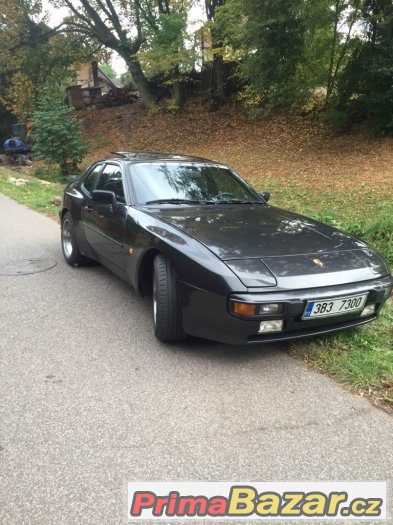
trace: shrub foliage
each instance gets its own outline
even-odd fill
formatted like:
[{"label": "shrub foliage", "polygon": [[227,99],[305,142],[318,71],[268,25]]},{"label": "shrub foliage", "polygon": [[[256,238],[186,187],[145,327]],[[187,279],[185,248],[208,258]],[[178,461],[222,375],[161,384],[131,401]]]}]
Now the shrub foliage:
[{"label": "shrub foliage", "polygon": [[58,95],[54,95],[50,93],[46,93],[41,100],[39,109],[34,114],[34,121],[35,131],[33,135],[34,144],[32,149],[37,157],[51,164],[58,164],[63,175],[68,175],[75,171],[78,163],[82,160],[86,153],[87,149],[82,138],[82,121],[75,116],[75,110],[64,105]]}]

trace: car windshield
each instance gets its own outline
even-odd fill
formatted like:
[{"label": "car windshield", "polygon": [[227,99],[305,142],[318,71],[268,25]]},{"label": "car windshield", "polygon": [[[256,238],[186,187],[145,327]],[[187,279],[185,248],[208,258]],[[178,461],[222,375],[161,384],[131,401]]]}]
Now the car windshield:
[{"label": "car windshield", "polygon": [[191,204],[208,203],[212,204],[223,203],[265,203],[256,191],[249,187],[237,176],[227,168],[213,165],[175,163],[169,162],[165,163],[137,163],[132,166],[131,177],[137,204]]}]

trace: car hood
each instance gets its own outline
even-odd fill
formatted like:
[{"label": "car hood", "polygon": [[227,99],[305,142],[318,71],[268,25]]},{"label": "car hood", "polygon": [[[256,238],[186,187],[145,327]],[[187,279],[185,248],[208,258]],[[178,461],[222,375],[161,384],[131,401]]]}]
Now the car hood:
[{"label": "car hood", "polygon": [[154,214],[190,235],[206,246],[229,266],[245,285],[250,287],[271,286],[278,286],[282,288],[300,288],[329,285],[372,279],[377,275],[388,273],[383,260],[358,239],[312,219],[274,207],[259,205],[216,205],[218,206],[164,207],[154,209]]},{"label": "car hood", "polygon": [[223,206],[188,207],[170,207],[158,209],[153,213],[195,238],[206,246],[223,260],[243,258],[265,257],[329,252],[340,249],[364,248],[365,244],[351,237],[328,226],[300,215],[282,210],[274,207],[259,205],[227,205]]}]

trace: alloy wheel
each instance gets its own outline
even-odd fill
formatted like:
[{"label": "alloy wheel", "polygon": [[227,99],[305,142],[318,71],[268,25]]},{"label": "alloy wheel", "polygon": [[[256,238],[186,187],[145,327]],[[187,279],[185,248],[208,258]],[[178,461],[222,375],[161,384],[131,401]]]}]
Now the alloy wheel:
[{"label": "alloy wheel", "polygon": [[62,237],[63,249],[65,254],[67,258],[70,258],[72,254],[73,250],[72,229],[72,224],[70,220],[69,219],[65,219],[63,223],[62,232]]}]

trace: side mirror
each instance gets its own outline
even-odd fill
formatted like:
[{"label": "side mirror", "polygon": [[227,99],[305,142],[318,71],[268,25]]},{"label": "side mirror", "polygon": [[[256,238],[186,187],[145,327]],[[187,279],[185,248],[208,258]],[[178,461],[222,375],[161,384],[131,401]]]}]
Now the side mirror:
[{"label": "side mirror", "polygon": [[270,192],[264,191],[266,192],[260,192],[260,196],[264,199],[265,202],[268,202],[270,198]]},{"label": "side mirror", "polygon": [[92,200],[98,204],[115,206],[116,204],[116,198],[114,192],[101,190],[96,190],[92,192]]}]

